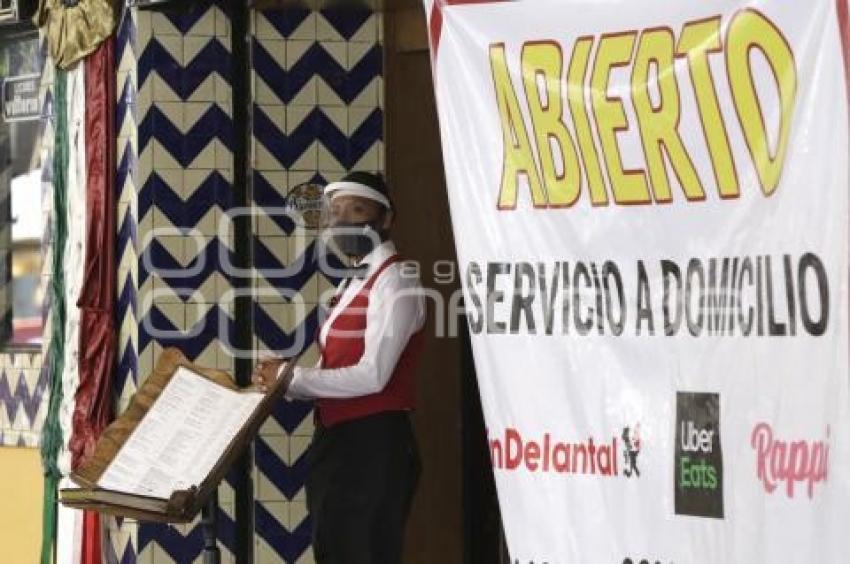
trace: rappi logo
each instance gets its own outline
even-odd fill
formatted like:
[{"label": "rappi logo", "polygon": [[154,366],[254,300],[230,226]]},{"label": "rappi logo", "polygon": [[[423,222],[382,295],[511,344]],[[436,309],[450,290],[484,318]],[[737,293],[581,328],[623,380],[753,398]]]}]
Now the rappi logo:
[{"label": "rappi logo", "polygon": [[493,438],[488,434],[488,442],[493,468],[508,471],[515,471],[523,469],[529,472],[594,475],[609,477],[623,476],[627,478],[640,477],[640,471],[638,463],[641,450],[640,425],[624,427],[619,435],[615,434],[608,439],[600,440],[592,437],[579,441],[565,441],[554,439],[549,432],[538,438],[531,438],[524,436],[514,428],[506,428],[503,436]]},{"label": "rappi logo", "polygon": [[830,426],[826,427],[825,438],[821,440],[788,440],[775,437],[772,427],[768,423],[760,422],[754,428],[751,435],[751,444],[756,454],[756,474],[768,494],[773,494],[780,484],[784,482],[785,495],[789,498],[795,498],[795,486],[805,484],[806,493],[809,499],[813,499],[816,484],[827,481],[829,464]]},{"label": "rappi logo", "polygon": [[704,517],[723,518],[723,465],[720,435],[720,403],[718,394],[710,393],[677,393],[677,417],[675,459],[675,514]]}]

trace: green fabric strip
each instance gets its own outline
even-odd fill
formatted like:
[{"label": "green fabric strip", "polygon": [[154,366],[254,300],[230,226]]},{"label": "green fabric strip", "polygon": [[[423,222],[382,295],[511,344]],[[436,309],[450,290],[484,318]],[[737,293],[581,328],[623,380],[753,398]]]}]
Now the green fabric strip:
[{"label": "green fabric strip", "polygon": [[66,310],[63,269],[64,248],[67,236],[66,205],[66,186],[69,155],[66,91],[67,77],[66,72],[56,68],[53,109],[55,117],[53,174],[52,247],[51,280],[50,286],[51,330],[47,359],[50,381],[50,394],[47,414],[42,433],[41,454],[45,478],[44,489],[43,524],[41,564],[52,563],[57,521],[57,486],[61,476],[57,464],[57,457],[63,441],[62,432],[59,422],[59,408],[62,398],[62,379],[64,359],[65,327]]}]

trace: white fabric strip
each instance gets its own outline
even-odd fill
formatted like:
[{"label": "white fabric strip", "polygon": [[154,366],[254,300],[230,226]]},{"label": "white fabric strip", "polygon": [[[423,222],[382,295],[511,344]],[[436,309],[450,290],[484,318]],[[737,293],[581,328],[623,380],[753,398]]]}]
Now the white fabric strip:
[{"label": "white fabric strip", "polygon": [[[80,564],[82,560],[82,543],[83,511],[69,508],[60,503],[57,507],[56,564]],[[70,479],[66,477],[61,479],[58,488],[71,488],[76,487]]]},{"label": "white fabric strip", "polygon": [[81,61],[67,74],[68,136],[69,158],[67,176],[67,236],[63,259],[65,283],[66,317],[63,381],[63,396],[59,415],[63,438],[63,446],[58,458],[58,466],[64,476],[71,472],[71,454],[68,447],[72,432],[72,421],[75,404],[75,394],[79,385],[79,336],[80,314],[77,303],[82,288],[85,253],[86,185],[85,110],[85,84],[84,65]]},{"label": "white fabric strip", "polygon": [[358,196],[376,201],[388,208],[392,207],[391,206],[389,199],[382,193],[364,184],[346,181],[329,183],[324,190],[325,195],[329,195],[332,201],[336,197],[346,195]]}]

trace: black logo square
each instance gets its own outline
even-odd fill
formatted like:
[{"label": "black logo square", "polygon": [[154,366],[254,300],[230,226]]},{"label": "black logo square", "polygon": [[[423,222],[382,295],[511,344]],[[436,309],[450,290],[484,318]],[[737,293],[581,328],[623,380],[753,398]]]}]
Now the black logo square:
[{"label": "black logo square", "polygon": [[702,393],[678,392],[677,400],[676,433],[674,469],[675,514],[715,518],[724,518],[723,463],[720,432],[720,396],[715,393]]}]

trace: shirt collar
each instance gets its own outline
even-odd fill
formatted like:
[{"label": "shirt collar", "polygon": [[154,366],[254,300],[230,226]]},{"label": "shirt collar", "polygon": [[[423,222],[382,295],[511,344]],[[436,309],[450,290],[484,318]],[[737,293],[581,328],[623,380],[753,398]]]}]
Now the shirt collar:
[{"label": "shirt collar", "polygon": [[367,278],[373,274],[386,260],[397,253],[396,247],[391,239],[383,242],[371,251],[358,262],[356,266],[362,269],[362,277]]}]

